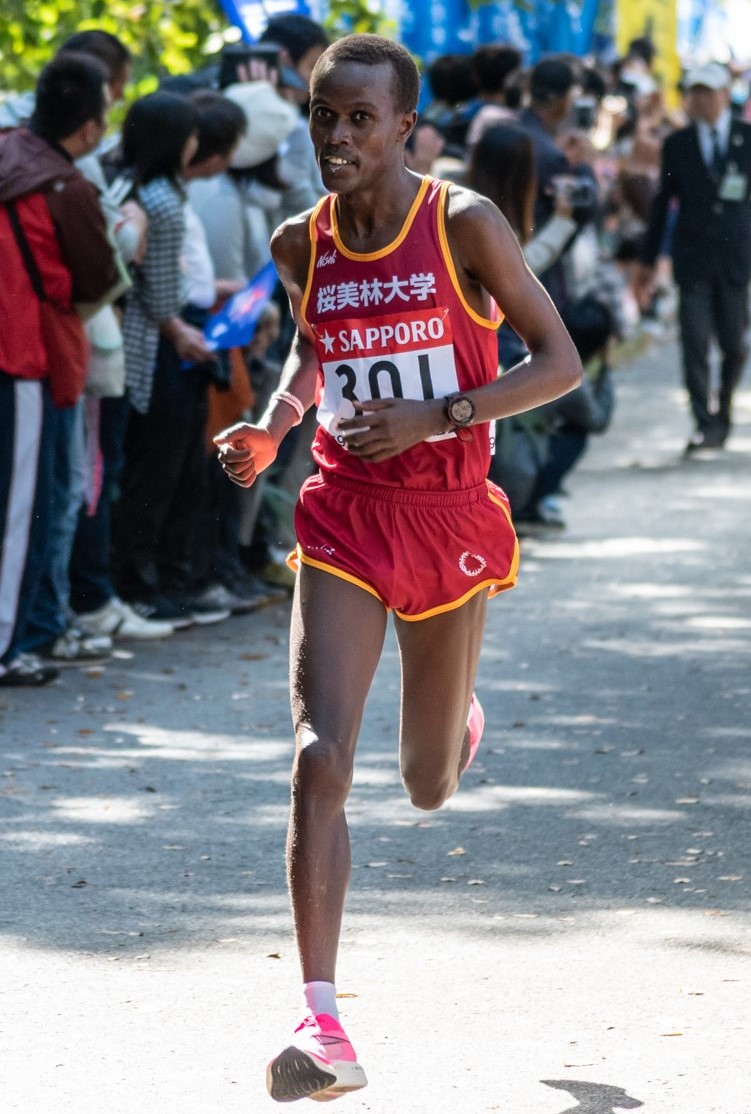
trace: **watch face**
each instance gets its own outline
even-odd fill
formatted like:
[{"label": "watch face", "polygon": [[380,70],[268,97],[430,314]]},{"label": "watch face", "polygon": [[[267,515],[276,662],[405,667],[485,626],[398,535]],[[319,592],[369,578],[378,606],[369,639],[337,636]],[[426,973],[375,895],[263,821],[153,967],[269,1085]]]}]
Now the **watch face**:
[{"label": "watch face", "polygon": [[449,416],[452,421],[459,425],[469,423],[474,416],[475,408],[470,399],[464,398],[458,398],[451,402],[449,409]]}]

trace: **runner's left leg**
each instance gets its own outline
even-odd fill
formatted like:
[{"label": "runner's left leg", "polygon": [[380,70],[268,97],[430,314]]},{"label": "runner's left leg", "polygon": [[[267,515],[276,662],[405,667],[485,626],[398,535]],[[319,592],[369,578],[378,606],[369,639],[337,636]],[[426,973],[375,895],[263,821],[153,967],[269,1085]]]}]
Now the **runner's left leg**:
[{"label": "runner's left leg", "polygon": [[400,762],[403,781],[414,806],[423,809],[438,809],[455,791],[469,758],[469,741],[467,718],[474,685],[484,631],[487,605],[487,592],[481,591],[459,608],[419,621],[395,620],[402,670],[402,706],[400,740]]}]

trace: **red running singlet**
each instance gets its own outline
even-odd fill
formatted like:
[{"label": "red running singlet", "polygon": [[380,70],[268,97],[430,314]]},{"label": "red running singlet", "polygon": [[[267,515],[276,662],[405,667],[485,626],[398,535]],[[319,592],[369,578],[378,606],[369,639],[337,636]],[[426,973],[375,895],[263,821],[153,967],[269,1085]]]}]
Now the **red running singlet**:
[{"label": "red running singlet", "polygon": [[311,259],[301,311],[312,332],[320,366],[316,395],[319,426],[312,453],[323,474],[330,472],[355,480],[425,490],[453,490],[473,487],[486,479],[490,461],[490,425],[472,426],[473,441],[463,443],[453,433],[436,436],[381,463],[368,463],[347,452],[336,429],[338,418],[355,414],[351,402],[379,398],[433,399],[491,383],[498,375],[497,330],[503,317],[491,301],[486,319],[469,306],[461,291],[445,232],[445,212],[448,183],[425,177],[399,235],[387,247],[365,255],[352,252],[343,243],[338,232],[335,195],[324,197],[310,217]]},{"label": "red running singlet", "polygon": [[356,254],[343,245],[337,229],[335,196],[324,197],[310,217],[311,260],[301,311],[311,330],[319,361],[316,401],[319,424],[312,451],[320,471],[304,483],[294,516],[299,547],[289,561],[294,569],[302,562],[351,582],[375,596],[405,620],[418,621],[458,607],[480,590],[495,594],[515,585],[519,553],[506,496],[486,479],[490,460],[490,425],[473,425],[471,442],[460,441],[453,433],[437,435],[383,462],[369,463],[348,452],[337,430],[338,419],[355,415],[353,402],[377,398],[433,399],[490,383],[497,377],[497,330],[502,316],[490,300],[487,319],[478,314],[463,297],[446,237],[445,214],[448,184],[425,177],[399,235],[389,246],[369,254]]}]

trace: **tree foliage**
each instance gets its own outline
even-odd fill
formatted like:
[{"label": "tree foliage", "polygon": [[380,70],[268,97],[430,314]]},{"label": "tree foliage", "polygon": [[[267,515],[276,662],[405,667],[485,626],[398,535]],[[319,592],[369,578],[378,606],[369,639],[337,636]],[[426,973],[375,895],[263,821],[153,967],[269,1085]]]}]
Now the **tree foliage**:
[{"label": "tree foliage", "polygon": [[150,92],[165,73],[184,73],[205,64],[205,55],[219,50],[225,37],[236,38],[220,6],[211,0],[40,0],[2,0],[0,7],[0,90],[22,91],[33,87],[40,70],[61,44],[75,32],[95,27],[117,35],[133,54],[135,87],[138,93]]},{"label": "tree foliage", "polygon": [[[118,36],[131,51],[134,63],[134,80],[130,96],[144,94],[154,89],[163,75],[189,72],[206,64],[206,56],[217,52],[225,41],[237,40],[240,32],[231,25],[217,0],[0,0],[0,94],[10,91],[21,92],[34,87],[39,72],[63,42],[75,32],[97,27]],[[325,23],[333,38],[352,32],[372,32],[394,37],[396,25],[385,17],[378,0],[331,0]]]}]

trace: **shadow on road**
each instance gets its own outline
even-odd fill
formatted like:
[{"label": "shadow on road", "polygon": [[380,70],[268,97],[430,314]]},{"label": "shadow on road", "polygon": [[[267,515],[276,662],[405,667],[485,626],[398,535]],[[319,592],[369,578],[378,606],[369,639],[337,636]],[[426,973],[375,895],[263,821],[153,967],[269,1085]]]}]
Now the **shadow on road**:
[{"label": "shadow on road", "polygon": [[546,1086],[570,1093],[576,1101],[576,1105],[566,1109],[560,1114],[617,1114],[618,1111],[636,1109],[644,1105],[641,1101],[628,1095],[623,1088],[577,1080],[541,1080]]}]

